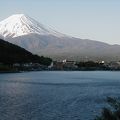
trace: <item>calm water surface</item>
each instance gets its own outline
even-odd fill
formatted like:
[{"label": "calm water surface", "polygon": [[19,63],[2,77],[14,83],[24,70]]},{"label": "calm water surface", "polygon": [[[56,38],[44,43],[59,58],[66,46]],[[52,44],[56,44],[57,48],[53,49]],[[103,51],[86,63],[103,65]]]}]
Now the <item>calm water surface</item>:
[{"label": "calm water surface", "polygon": [[54,72],[49,72],[45,71],[47,72],[38,72],[20,73],[4,74],[0,74],[0,120],[93,120],[94,117],[99,113],[101,109],[105,104],[105,99],[107,96],[120,97],[120,72],[101,72],[97,71],[91,72],[58,72],[52,71]]}]

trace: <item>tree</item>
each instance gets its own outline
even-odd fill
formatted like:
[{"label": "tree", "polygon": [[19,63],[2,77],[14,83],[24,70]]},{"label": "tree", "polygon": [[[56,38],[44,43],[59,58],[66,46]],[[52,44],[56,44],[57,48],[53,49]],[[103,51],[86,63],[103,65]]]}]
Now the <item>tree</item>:
[{"label": "tree", "polygon": [[2,63],[6,65],[7,63],[7,65],[11,65],[15,63],[21,63],[19,64],[24,63],[40,63],[38,64],[49,66],[51,64],[52,60],[51,58],[41,56],[35,55],[26,50],[25,49],[13,44],[8,42],[1,39],[0,40],[0,63]]},{"label": "tree", "polygon": [[110,106],[110,108],[103,108],[101,115],[102,116],[98,116],[94,119],[97,120],[120,120],[120,100],[116,98],[114,98],[109,97],[107,98],[107,102]]}]

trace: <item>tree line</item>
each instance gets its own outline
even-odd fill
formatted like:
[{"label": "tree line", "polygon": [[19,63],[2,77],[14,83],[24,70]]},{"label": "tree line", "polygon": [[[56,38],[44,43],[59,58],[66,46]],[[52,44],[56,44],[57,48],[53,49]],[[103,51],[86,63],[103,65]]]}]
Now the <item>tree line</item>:
[{"label": "tree line", "polygon": [[51,64],[52,60],[51,58],[46,57],[42,56],[34,55],[28,51],[23,48],[22,48],[18,46],[8,42],[1,39],[0,40],[0,63],[7,64],[22,63],[28,63],[32,62],[33,63],[39,63],[43,65],[47,65],[47,66]]}]

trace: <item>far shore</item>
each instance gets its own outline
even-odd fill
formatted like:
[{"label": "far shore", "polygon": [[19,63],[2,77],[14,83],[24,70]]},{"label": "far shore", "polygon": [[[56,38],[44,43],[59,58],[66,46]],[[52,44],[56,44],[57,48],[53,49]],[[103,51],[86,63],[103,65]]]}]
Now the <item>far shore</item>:
[{"label": "far shore", "polygon": [[114,71],[118,72],[116,71],[120,71],[120,70],[91,70],[87,69],[89,70],[36,70],[32,71],[34,70],[28,71],[0,71],[0,74],[9,73],[21,73],[30,72],[34,72],[47,71],[49,72],[50,71],[62,72],[63,71],[68,72],[72,72],[79,71],[77,72],[82,71],[87,72],[88,71],[92,71],[90,72],[95,71],[106,71],[104,72],[108,71],[112,71],[110,72]]}]

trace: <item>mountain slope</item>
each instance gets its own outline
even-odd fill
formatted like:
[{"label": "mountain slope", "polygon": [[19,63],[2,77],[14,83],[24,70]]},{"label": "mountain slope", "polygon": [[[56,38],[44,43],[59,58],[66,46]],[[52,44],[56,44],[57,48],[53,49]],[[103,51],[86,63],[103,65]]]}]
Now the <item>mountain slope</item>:
[{"label": "mountain slope", "polygon": [[59,37],[64,36],[64,35],[48,27],[44,27],[43,25],[39,23],[35,20],[31,18],[30,17],[23,14],[15,14],[17,15],[13,15],[4,20],[0,22],[0,34],[1,34],[5,37],[14,37],[12,38],[16,37],[29,34],[32,33],[34,33],[42,35],[51,35]]},{"label": "mountain slope", "polygon": [[[39,63],[47,65],[50,64],[51,60],[52,59],[36,56],[38,55],[34,55],[26,50],[18,46],[5,41],[1,39],[0,40],[0,63],[10,64],[15,63],[28,63],[32,62],[35,63]],[[46,60],[44,61],[48,60],[48,64],[41,60]]]},{"label": "mountain slope", "polygon": [[25,15],[21,14],[17,14],[17,15],[10,16],[10,17],[0,22],[0,33],[4,38],[5,40],[20,46],[28,50],[33,53],[41,55],[52,56],[53,58],[62,59],[68,58],[69,59],[84,59],[103,60],[119,60],[120,58],[120,46],[118,45],[110,45],[106,43],[90,40],[76,38],[65,35],[54,30],[39,23],[35,20]]},{"label": "mountain slope", "polygon": [[120,58],[120,46],[118,45],[111,45],[104,43],[96,41],[86,40],[79,39],[73,38],[58,38],[54,36],[48,36],[50,37],[43,35],[45,36],[40,36],[36,34],[30,34],[29,36],[27,35],[15,38],[10,40],[11,43],[17,44],[25,48],[33,53],[38,53],[36,54],[43,55],[53,57],[53,58],[58,60],[68,58],[66,59],[79,60],[85,60],[86,58],[89,60],[111,60],[109,61],[115,60],[119,60]]}]

